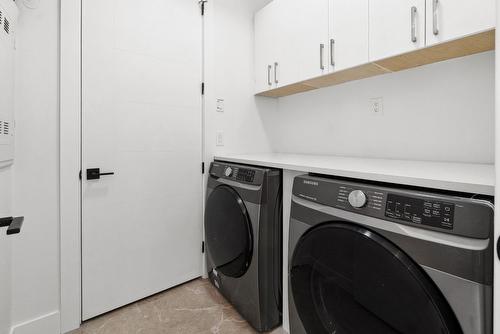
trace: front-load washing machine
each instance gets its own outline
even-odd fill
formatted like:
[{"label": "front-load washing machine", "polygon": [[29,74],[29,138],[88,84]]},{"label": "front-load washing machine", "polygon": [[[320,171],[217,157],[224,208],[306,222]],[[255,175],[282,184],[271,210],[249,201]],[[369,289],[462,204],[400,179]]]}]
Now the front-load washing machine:
[{"label": "front-load washing machine", "polygon": [[289,309],[291,334],[482,334],[492,334],[493,233],[493,199],[470,194],[456,193],[312,175],[298,176],[294,181],[291,211],[289,250]]},{"label": "front-load washing machine", "polygon": [[208,277],[213,284],[257,331],[267,331],[281,324],[282,294],[282,203],[281,170],[255,167],[216,161],[211,164],[208,182],[205,216],[205,237]]}]

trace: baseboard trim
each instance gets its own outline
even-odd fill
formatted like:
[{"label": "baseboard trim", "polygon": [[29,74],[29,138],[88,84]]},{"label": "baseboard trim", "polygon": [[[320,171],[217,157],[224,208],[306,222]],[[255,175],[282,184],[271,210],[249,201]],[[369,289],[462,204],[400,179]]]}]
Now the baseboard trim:
[{"label": "baseboard trim", "polygon": [[10,334],[60,334],[60,311],[56,311],[16,325],[11,328]]}]

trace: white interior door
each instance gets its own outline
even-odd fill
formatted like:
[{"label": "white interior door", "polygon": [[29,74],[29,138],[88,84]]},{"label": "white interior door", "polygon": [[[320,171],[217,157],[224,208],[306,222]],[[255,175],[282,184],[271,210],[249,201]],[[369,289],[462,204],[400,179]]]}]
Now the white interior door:
[{"label": "white interior door", "polygon": [[[201,142],[201,28],[202,20],[197,0],[84,0],[82,11],[82,127],[82,289],[83,319],[85,320],[194,278],[201,275],[202,207]],[[88,180],[85,171],[90,168],[100,168],[102,172],[115,172],[96,180]]]}]

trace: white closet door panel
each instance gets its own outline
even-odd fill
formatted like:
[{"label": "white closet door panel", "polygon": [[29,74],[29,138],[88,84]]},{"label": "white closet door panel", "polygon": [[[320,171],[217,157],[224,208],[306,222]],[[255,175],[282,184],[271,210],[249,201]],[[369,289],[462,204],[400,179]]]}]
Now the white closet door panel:
[{"label": "white closet door panel", "polygon": [[329,45],[331,53],[330,64],[333,70],[337,71],[363,64],[369,62],[369,44],[368,40],[369,34],[368,20],[369,6],[368,0],[330,0],[330,44],[333,40],[333,45]]},{"label": "white closet door panel", "polygon": [[[425,0],[369,0],[369,29],[370,61],[378,60],[418,49],[425,46]],[[415,8],[414,19],[414,33],[412,33],[412,8]]]},{"label": "white closet door panel", "polygon": [[[295,65],[299,66],[300,74],[300,79],[304,80],[320,76],[329,72],[328,59],[329,61],[329,48],[328,44],[329,40],[329,0],[309,0],[307,1],[301,1],[301,5],[297,7],[299,17],[297,20],[298,31],[295,39],[300,48],[300,61]],[[320,45],[323,45],[322,56]]]},{"label": "white closet door panel", "polygon": [[276,85],[274,81],[274,63],[278,61],[276,41],[277,41],[278,31],[277,21],[279,17],[278,8],[280,0],[275,0],[255,14],[254,24],[255,38],[255,77],[256,91],[257,93],[269,90],[275,87]]},{"label": "white closet door panel", "polygon": [[495,0],[426,0],[427,16],[426,20],[427,24],[426,34],[427,36],[427,45],[431,45],[453,39],[479,32],[495,28],[496,24],[495,5]]},{"label": "white closet door panel", "polygon": [[272,26],[276,27],[276,35],[273,42],[276,54],[277,70],[275,84],[280,87],[295,83],[301,80],[299,66],[302,61],[301,52],[303,45],[301,45],[297,39],[302,27],[298,23],[301,18],[301,10],[304,5],[302,0],[275,0],[276,4],[275,13]]}]

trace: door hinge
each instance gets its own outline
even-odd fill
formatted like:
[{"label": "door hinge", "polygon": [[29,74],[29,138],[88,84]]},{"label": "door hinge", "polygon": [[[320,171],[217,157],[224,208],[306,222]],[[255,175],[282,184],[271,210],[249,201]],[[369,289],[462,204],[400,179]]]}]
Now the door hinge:
[{"label": "door hinge", "polygon": [[82,180],[82,172],[80,169],[79,174],[79,180]]},{"label": "door hinge", "polygon": [[205,12],[205,5],[208,0],[199,0],[200,7],[201,11],[201,15],[204,16]]},{"label": "door hinge", "polygon": [[206,163],[202,162],[202,174],[205,174],[205,164]]},{"label": "door hinge", "polygon": [[206,242],[202,241],[202,253],[205,253],[205,243]]},{"label": "door hinge", "polygon": [[206,83],[202,82],[201,87],[201,94],[204,95],[205,95],[205,84]]}]

